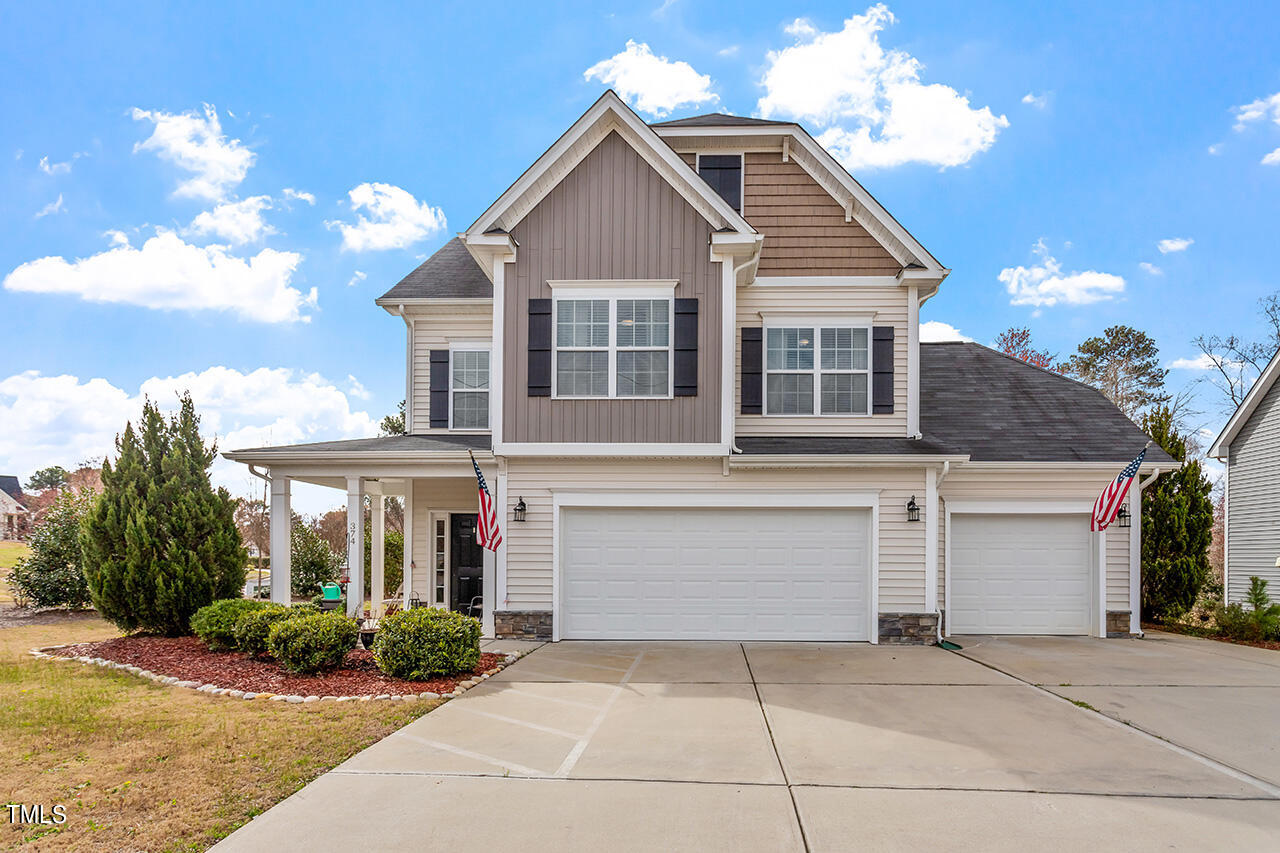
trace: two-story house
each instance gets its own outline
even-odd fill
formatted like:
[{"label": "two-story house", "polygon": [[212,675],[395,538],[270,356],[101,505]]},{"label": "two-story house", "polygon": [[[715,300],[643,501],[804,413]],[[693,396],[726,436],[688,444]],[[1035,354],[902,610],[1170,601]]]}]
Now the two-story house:
[{"label": "two-story house", "polygon": [[[480,610],[487,635],[614,639],[929,641],[944,633],[1123,634],[1138,630],[1138,524],[1091,535],[1088,516],[1097,493],[1143,446],[1147,438],[1096,390],[973,344],[921,344],[918,316],[949,272],[798,124],[720,115],[646,124],[610,90],[467,228],[376,302],[405,325],[406,436],[241,450],[227,454],[271,478],[273,598],[287,601],[289,493],[294,479],[347,490],[354,554],[364,552],[357,512],[371,495],[377,541],[384,496],[401,495],[406,503],[405,595],[433,606]],[[475,545],[477,492],[468,453],[473,450],[499,503],[504,541],[495,554]],[[374,605],[384,597],[380,543],[373,542]],[[1169,460],[1157,451],[1147,456],[1147,472]]]}]

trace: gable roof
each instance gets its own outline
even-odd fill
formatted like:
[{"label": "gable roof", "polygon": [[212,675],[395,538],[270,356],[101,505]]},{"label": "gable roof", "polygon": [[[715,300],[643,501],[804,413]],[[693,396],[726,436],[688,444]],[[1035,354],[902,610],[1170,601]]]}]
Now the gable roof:
[{"label": "gable roof", "polygon": [[477,299],[492,298],[494,286],[459,238],[455,236],[374,303],[381,305],[389,305],[417,299]]},{"label": "gable roof", "polygon": [[1213,443],[1210,448],[1209,455],[1219,459],[1225,459],[1231,443],[1247,422],[1280,375],[1280,351],[1276,352],[1259,377]]},{"label": "gable roof", "polygon": [[22,489],[18,477],[14,475],[0,475],[0,490],[6,493],[16,501],[20,503],[23,497]]},{"label": "gable roof", "polygon": [[673,127],[736,126],[779,126],[793,124],[793,122],[788,122],[745,117],[722,113],[713,113],[649,124],[655,128]]}]

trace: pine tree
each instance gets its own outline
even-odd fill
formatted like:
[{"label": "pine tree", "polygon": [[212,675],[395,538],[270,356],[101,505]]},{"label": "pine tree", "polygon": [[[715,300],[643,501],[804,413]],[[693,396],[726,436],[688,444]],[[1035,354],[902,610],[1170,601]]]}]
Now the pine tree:
[{"label": "pine tree", "polygon": [[234,501],[224,488],[213,490],[208,473],[217,445],[206,446],[199,434],[199,421],[189,394],[183,394],[179,413],[166,421],[155,404],[147,400],[137,431],[130,422],[117,441],[118,457],[114,466],[104,462],[102,475],[104,490],[84,524],[80,535],[84,569],[94,603],[100,613],[126,631],[141,630],[169,635],[190,633],[189,620],[194,611],[218,599],[238,596],[247,559],[234,520]]},{"label": "pine tree", "polygon": [[1142,495],[1142,541],[1141,568],[1143,617],[1159,620],[1177,618],[1193,606],[1202,588],[1211,576],[1208,550],[1212,537],[1214,514],[1211,496],[1212,484],[1204,474],[1198,459],[1187,460],[1186,439],[1177,432],[1174,413],[1169,406],[1159,405],[1143,416],[1143,429],[1171,456],[1186,463],[1180,468],[1161,475]]}]

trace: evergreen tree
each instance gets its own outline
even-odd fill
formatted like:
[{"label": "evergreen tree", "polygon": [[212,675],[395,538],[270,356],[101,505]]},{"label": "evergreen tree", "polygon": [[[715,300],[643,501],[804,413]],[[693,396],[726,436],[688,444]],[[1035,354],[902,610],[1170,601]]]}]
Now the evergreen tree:
[{"label": "evergreen tree", "polygon": [[1056,367],[1059,372],[1077,379],[1100,390],[1129,417],[1134,419],[1149,406],[1157,406],[1168,402],[1170,397],[1163,387],[1168,370],[1161,367],[1156,342],[1144,332],[1124,325],[1106,328],[1102,337],[1091,337],[1079,345],[1078,351]]},{"label": "evergreen tree", "polygon": [[77,492],[69,489],[58,493],[35,527],[30,539],[31,553],[15,563],[7,579],[17,601],[30,603],[38,607],[65,606],[75,608],[86,607],[91,599],[81,567],[81,552],[78,537],[81,521],[94,503],[94,494],[84,491]]},{"label": "evergreen tree", "polygon": [[320,593],[322,584],[337,580],[342,559],[330,547],[324,538],[311,526],[294,513],[291,528],[291,556],[290,577],[292,595],[299,597],[311,597]]},{"label": "evergreen tree", "polygon": [[1186,438],[1177,432],[1174,413],[1168,405],[1159,405],[1143,416],[1143,429],[1171,456],[1186,463],[1180,468],[1161,475],[1142,493],[1142,546],[1141,551],[1142,611],[1144,617],[1159,620],[1179,617],[1193,606],[1202,588],[1211,576],[1209,551],[1214,521],[1214,510],[1211,496],[1212,484],[1204,474],[1199,460],[1187,459]]},{"label": "evergreen tree", "polygon": [[80,537],[84,571],[95,606],[102,615],[126,631],[141,630],[169,635],[190,634],[189,618],[196,610],[218,599],[239,596],[247,559],[234,518],[235,502],[224,488],[213,489],[207,472],[216,454],[216,445],[206,446],[199,434],[199,421],[189,394],[183,394],[180,412],[166,421],[156,405],[147,400],[137,431],[130,422],[117,441],[118,457],[114,466],[104,462],[102,476],[104,491],[83,524]]}]

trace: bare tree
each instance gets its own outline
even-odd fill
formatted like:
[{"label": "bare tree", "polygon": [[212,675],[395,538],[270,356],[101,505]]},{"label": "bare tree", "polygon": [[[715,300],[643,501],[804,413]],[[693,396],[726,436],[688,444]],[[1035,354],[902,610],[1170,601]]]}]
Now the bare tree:
[{"label": "bare tree", "polygon": [[1267,331],[1262,340],[1250,341],[1236,335],[1201,335],[1192,340],[1214,368],[1203,379],[1222,393],[1221,401],[1227,411],[1234,411],[1243,401],[1253,383],[1280,347],[1280,291],[1258,300]]},{"label": "bare tree", "polygon": [[1032,345],[1030,329],[1012,327],[999,334],[995,340],[996,348],[1003,353],[1023,361],[1034,366],[1049,370],[1055,370],[1054,362],[1057,356],[1046,350],[1038,350]]}]

